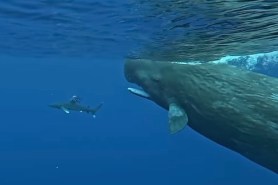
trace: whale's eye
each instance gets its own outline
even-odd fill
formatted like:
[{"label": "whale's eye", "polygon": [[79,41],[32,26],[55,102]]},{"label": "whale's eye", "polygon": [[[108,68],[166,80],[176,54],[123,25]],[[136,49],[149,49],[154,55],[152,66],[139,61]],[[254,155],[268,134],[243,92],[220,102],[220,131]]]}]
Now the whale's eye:
[{"label": "whale's eye", "polygon": [[158,74],[152,74],[151,79],[156,82],[160,82],[161,78],[162,77]]}]

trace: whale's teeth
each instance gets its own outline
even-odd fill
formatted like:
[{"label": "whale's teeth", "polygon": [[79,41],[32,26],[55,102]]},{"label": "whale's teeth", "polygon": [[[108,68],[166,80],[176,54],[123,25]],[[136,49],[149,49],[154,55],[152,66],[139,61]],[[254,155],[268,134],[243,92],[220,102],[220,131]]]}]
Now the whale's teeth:
[{"label": "whale's teeth", "polygon": [[149,99],[150,97],[150,95],[146,92],[143,90],[138,89],[134,88],[128,88],[128,91],[131,92],[131,93],[141,97]]}]

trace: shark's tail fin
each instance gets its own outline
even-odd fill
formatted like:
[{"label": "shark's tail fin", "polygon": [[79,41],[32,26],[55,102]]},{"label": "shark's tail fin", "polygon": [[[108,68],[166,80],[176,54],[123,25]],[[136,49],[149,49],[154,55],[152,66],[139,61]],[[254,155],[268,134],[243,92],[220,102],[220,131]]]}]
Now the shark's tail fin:
[{"label": "shark's tail fin", "polygon": [[94,108],[91,112],[93,115],[93,117],[96,117],[96,115],[95,115],[98,110],[101,110],[99,109],[103,106],[103,102],[101,102],[98,106]]}]

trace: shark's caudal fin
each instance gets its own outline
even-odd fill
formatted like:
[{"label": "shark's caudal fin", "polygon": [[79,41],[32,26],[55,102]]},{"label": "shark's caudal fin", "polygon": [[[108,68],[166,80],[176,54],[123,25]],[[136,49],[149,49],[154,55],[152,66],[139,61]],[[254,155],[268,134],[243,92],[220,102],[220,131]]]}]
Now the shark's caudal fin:
[{"label": "shark's caudal fin", "polygon": [[92,108],[91,114],[93,114],[94,119],[96,117],[95,113],[99,110],[101,110],[99,109],[103,106],[103,102],[101,102],[98,106],[93,109]]}]

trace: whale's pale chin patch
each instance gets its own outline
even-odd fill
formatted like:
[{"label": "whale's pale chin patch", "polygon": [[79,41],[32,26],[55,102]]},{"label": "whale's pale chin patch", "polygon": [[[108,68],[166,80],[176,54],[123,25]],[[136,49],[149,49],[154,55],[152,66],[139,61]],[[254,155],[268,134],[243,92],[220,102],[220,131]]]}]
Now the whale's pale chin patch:
[{"label": "whale's pale chin patch", "polygon": [[143,90],[138,89],[134,88],[128,88],[128,91],[131,92],[131,93],[141,97],[149,99],[150,97],[150,95],[146,92]]}]

